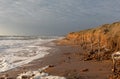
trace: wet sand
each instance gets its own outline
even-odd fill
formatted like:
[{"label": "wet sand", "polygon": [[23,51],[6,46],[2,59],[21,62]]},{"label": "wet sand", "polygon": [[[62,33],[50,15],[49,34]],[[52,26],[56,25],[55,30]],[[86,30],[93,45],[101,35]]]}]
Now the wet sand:
[{"label": "wet sand", "polygon": [[95,61],[97,60],[84,61],[83,58],[82,53],[85,52],[80,46],[73,46],[57,45],[55,46],[50,46],[54,49],[49,50],[50,54],[48,55],[43,58],[38,59],[33,61],[32,62],[21,67],[16,68],[5,72],[4,73],[0,73],[0,77],[1,76],[5,74],[9,75],[8,76],[13,78],[14,79],[15,79],[16,76],[21,73],[27,71],[32,70],[36,70],[40,68],[48,65],[52,66],[45,71],[46,72],[52,75],[59,76],[63,76],[68,78],[69,79],[108,79],[109,75],[113,74],[112,73],[111,68],[112,70],[112,64],[111,60]]}]

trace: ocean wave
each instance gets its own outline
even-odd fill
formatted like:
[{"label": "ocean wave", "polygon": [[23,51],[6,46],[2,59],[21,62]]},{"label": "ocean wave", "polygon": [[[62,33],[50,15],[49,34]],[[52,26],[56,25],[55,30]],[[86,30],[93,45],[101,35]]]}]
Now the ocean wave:
[{"label": "ocean wave", "polygon": [[[55,38],[43,39],[39,38],[33,39],[29,38],[29,40],[21,40],[21,38],[19,37],[15,37],[15,39],[12,38],[14,37],[8,37],[7,36],[4,40],[4,37],[2,38],[3,40],[0,40],[0,72],[3,72],[16,67],[21,66],[30,62],[36,59],[41,58],[50,53],[47,51],[52,48],[50,47],[46,47],[43,45],[54,40],[58,38]],[[6,38],[8,39],[9,38],[9,40],[6,40]]]}]

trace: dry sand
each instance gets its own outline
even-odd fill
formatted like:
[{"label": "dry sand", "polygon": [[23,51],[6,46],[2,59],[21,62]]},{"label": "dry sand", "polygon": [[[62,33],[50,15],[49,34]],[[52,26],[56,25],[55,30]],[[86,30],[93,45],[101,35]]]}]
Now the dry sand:
[{"label": "dry sand", "polygon": [[9,75],[8,76],[13,78],[14,79],[15,79],[16,76],[21,73],[27,71],[32,70],[36,70],[40,68],[45,66],[50,65],[51,67],[46,70],[46,72],[52,75],[59,76],[64,76],[68,78],[69,79],[108,79],[109,75],[113,74],[112,73],[111,68],[112,70],[112,64],[111,60],[95,61],[97,60],[83,61],[82,58],[83,58],[82,53],[85,52],[80,46],[68,46],[63,45],[59,46],[57,45],[55,46],[51,46],[54,48],[51,50],[49,50],[50,54],[41,59],[40,59],[33,61],[32,62],[21,67],[16,68],[3,73],[0,73],[0,77],[1,76],[5,74]]}]

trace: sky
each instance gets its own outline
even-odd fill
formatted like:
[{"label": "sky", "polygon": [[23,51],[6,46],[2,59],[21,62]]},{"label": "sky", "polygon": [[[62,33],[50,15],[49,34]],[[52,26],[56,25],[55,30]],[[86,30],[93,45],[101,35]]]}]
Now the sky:
[{"label": "sky", "polygon": [[120,0],[0,0],[0,35],[43,35],[65,35],[70,32],[77,31],[81,30],[98,26],[106,23],[110,23],[115,22],[120,20]]}]

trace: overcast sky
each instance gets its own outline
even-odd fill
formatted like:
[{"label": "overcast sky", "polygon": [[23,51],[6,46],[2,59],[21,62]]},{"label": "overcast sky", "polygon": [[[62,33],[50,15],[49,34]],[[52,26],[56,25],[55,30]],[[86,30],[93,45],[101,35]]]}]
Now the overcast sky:
[{"label": "overcast sky", "polygon": [[93,27],[98,26],[105,23],[111,23],[120,20],[120,0],[0,0],[0,35],[64,35],[68,33],[68,32],[77,31],[84,29]]}]

